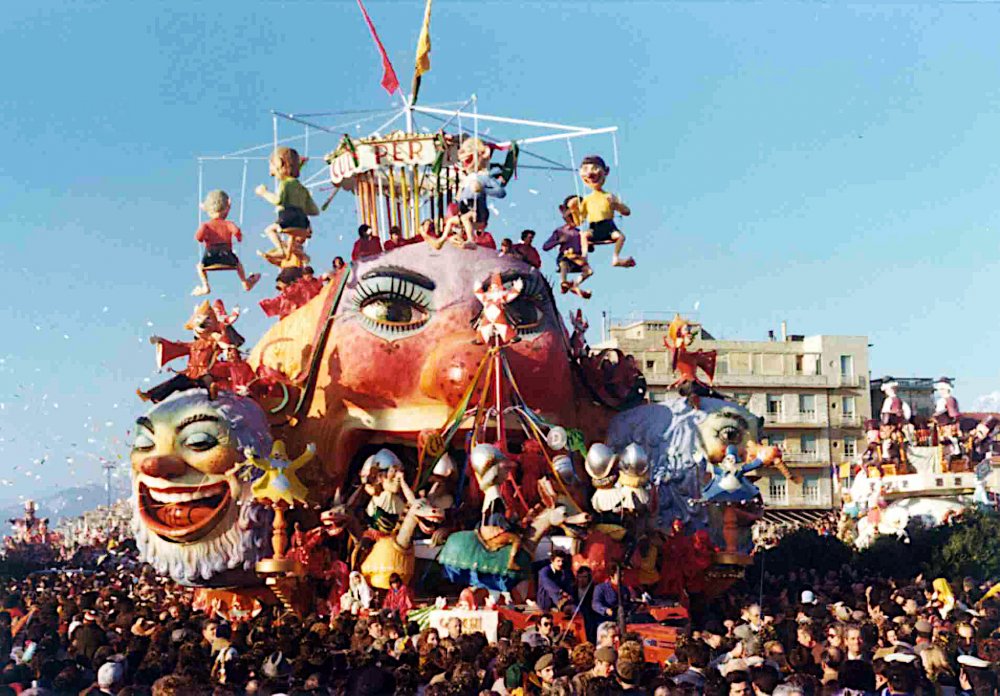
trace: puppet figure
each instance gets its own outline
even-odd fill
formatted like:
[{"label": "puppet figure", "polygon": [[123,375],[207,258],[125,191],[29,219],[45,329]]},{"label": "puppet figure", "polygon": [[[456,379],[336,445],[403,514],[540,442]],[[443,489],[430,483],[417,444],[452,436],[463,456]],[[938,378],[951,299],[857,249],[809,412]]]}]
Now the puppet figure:
[{"label": "puppet figure", "polygon": [[[582,283],[594,273],[582,251],[579,214],[580,200],[578,196],[573,195],[566,198],[558,208],[565,224],[557,228],[543,245],[543,251],[548,251],[558,246],[557,264],[561,280],[560,289],[562,293],[572,292],[584,299],[590,299],[592,292],[581,289]],[[572,283],[569,278],[570,275],[578,276]]]},{"label": "puppet figure", "polygon": [[247,461],[264,474],[252,484],[252,491],[256,499],[269,501],[274,504],[282,501],[291,507],[306,501],[308,490],[301,482],[296,474],[297,470],[312,460],[316,453],[316,445],[310,442],[301,456],[291,461],[287,454],[284,442],[279,440],[274,442],[269,458],[259,458],[251,448],[244,451]]},{"label": "puppet figure", "polygon": [[975,428],[970,434],[969,440],[967,448],[969,452],[971,460],[975,463],[981,462],[990,455],[992,449],[993,437],[996,430],[1000,423],[997,418],[993,416],[989,416],[984,420],[977,424]]},{"label": "puppet figure", "polygon": [[476,231],[485,230],[489,217],[487,197],[502,198],[506,196],[504,175],[492,176],[489,171],[491,152],[489,146],[477,138],[466,138],[458,149],[459,164],[462,172],[459,182],[458,198],[460,219],[465,235],[466,243],[475,244]]},{"label": "puppet figure", "polygon": [[649,510],[650,504],[649,477],[649,458],[641,446],[631,443],[623,450],[619,460],[619,474],[616,486],[620,493],[623,512],[640,518]]},{"label": "puppet figure", "polygon": [[521,569],[515,560],[523,540],[507,516],[507,507],[501,494],[501,486],[507,476],[508,468],[506,459],[499,449],[491,445],[477,445],[470,454],[471,467],[484,497],[478,532],[481,543],[488,551],[493,552],[509,546],[509,557],[507,569],[513,571]]},{"label": "puppet figure", "polygon": [[494,273],[489,286],[484,288],[482,284],[477,284],[474,289],[474,294],[482,304],[483,308],[477,320],[476,329],[483,343],[488,344],[506,345],[514,341],[517,337],[517,327],[511,321],[506,310],[506,306],[515,300],[520,294],[524,284],[520,278],[514,280],[509,288],[505,286],[499,273]]},{"label": "puppet figure", "polygon": [[277,221],[266,228],[265,233],[274,245],[273,249],[261,255],[273,263],[273,259],[288,257],[293,243],[286,244],[282,234],[300,242],[299,249],[304,241],[310,238],[312,233],[309,217],[318,215],[320,211],[307,188],[300,183],[298,179],[303,161],[296,150],[286,147],[277,147],[269,159],[269,174],[279,180],[277,193],[271,193],[263,183],[254,190],[256,194],[277,208]]},{"label": "puppet figure", "polygon": [[865,465],[877,465],[881,463],[882,456],[881,451],[881,436],[878,421],[871,419],[865,422],[866,437],[867,445],[865,450],[862,454],[862,463]]},{"label": "puppet figure", "polygon": [[616,467],[619,458],[606,444],[598,442],[591,445],[585,459],[584,466],[595,490],[591,498],[591,505],[594,511],[595,530],[605,534],[616,541],[622,541],[626,532],[623,517],[622,495],[620,489],[616,487]]},{"label": "puppet figure", "polygon": [[752,461],[740,464],[739,459],[739,448],[735,445],[729,445],[726,450],[726,454],[722,461],[717,464],[712,464],[713,478],[703,491],[703,499],[710,502],[742,502],[752,500],[760,494],[756,486],[745,478],[746,474],[770,463],[778,457],[778,449],[772,446],[759,448],[756,452],[756,456]]},{"label": "puppet figure", "polygon": [[415,501],[415,496],[405,481],[403,464],[393,452],[387,449],[382,449],[369,457],[362,466],[361,475],[365,490],[371,497],[366,509],[365,514],[371,532],[378,537],[393,531],[405,511],[407,504]]},{"label": "puppet figure", "polygon": [[457,476],[457,469],[449,454],[445,452],[434,465],[429,478],[429,486],[425,497],[431,505],[441,510],[450,510],[455,504],[454,493]]},{"label": "puppet figure", "polygon": [[934,382],[935,404],[935,409],[933,417],[939,431],[939,441],[943,448],[943,457],[945,461],[962,456],[962,447],[960,442],[961,430],[959,418],[960,412],[957,400],[953,395],[953,383],[951,379],[946,377],[942,377]]},{"label": "puppet figure", "polygon": [[912,413],[909,405],[898,396],[898,382],[890,377],[885,379],[881,387],[881,391],[886,395],[881,410],[881,422],[885,425],[901,425],[910,421]]},{"label": "puppet figure", "polygon": [[880,429],[881,451],[881,459],[880,463],[898,463],[901,459],[901,448],[899,440],[897,436],[898,431],[892,425],[883,425]]},{"label": "puppet figure", "polygon": [[[683,319],[676,314],[668,328],[668,336],[663,340],[671,355],[671,369],[678,373],[678,378],[669,388],[678,390],[679,394],[687,399],[692,408],[698,408],[702,397],[724,398],[710,386],[714,378],[717,356],[716,351],[688,350],[700,329],[700,325]],[[707,376],[708,384],[699,379],[698,373],[699,369]]]},{"label": "puppet figure", "polygon": [[604,190],[604,186],[610,169],[600,156],[586,156],[582,161],[579,172],[583,182],[592,192],[579,201],[580,217],[588,222],[589,228],[581,233],[581,253],[586,258],[592,244],[614,243],[612,265],[620,267],[634,267],[636,262],[630,257],[621,257],[622,248],[625,242],[625,235],[617,227],[614,221],[615,212],[628,217],[631,212],[628,206],[615,195]]},{"label": "puppet figure", "polygon": [[190,293],[198,297],[211,293],[207,270],[236,270],[246,292],[251,290],[260,278],[260,274],[246,275],[242,264],[232,249],[232,240],[242,241],[242,233],[238,226],[227,219],[231,206],[230,198],[227,193],[221,190],[213,190],[208,193],[200,208],[211,218],[200,225],[195,234],[195,240],[203,244],[205,250],[201,260],[196,267],[202,283]]},{"label": "puppet figure", "polygon": [[183,356],[188,356],[187,367],[169,380],[146,391],[136,390],[142,400],[158,403],[174,392],[200,387],[214,392],[211,372],[218,358],[225,348],[230,346],[239,347],[245,340],[231,325],[236,316],[226,314],[220,300],[212,307],[207,300],[196,308],[184,328],[194,332],[194,340],[187,342],[175,342],[153,335],[149,342],[157,347],[157,366],[161,368],[170,361]]}]

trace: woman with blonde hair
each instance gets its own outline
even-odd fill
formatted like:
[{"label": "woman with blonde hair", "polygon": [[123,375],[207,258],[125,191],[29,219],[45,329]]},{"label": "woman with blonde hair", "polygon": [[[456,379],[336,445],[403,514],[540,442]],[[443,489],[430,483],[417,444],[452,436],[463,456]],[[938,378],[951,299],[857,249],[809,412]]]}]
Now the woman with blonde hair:
[{"label": "woman with blonde hair", "polygon": [[941,647],[934,645],[924,649],[919,655],[928,680],[934,687],[935,694],[942,696],[953,696],[956,692],[956,680],[944,651]]}]

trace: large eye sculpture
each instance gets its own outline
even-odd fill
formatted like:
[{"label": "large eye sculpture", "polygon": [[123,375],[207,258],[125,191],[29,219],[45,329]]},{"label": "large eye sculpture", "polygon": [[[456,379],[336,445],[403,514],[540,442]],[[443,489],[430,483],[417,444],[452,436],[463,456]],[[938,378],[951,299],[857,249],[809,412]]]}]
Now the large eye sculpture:
[{"label": "large eye sculpture", "polygon": [[153,439],[146,433],[141,432],[136,435],[133,444],[133,450],[141,452],[145,452],[152,451],[155,446]]},{"label": "large eye sculpture", "polygon": [[353,302],[365,328],[375,335],[389,339],[401,338],[417,332],[427,324],[433,312],[432,307],[433,295],[431,289],[407,278],[403,274],[387,273],[382,275],[373,275],[362,279],[355,292]]}]

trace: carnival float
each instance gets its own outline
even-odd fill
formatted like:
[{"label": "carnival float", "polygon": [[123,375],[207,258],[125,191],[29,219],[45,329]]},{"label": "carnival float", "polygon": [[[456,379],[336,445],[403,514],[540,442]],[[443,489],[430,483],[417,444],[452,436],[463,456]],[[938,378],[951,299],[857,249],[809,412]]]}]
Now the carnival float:
[{"label": "carnival float", "polygon": [[918,417],[899,393],[899,382],[890,376],[879,381],[884,400],[878,418],[865,421],[866,446],[852,467],[845,482],[838,534],[844,541],[866,548],[880,535],[891,535],[906,539],[909,525],[937,526],[957,517],[970,505],[997,506],[993,491],[997,490],[998,476],[992,464],[1000,431],[1000,419],[991,414],[963,414],[954,393],[954,382],[946,376],[933,381],[933,414],[929,417]]},{"label": "carnival float", "polygon": [[[137,422],[132,452],[134,531],[142,560],[176,582],[196,588],[199,602],[233,619],[248,616],[259,603],[281,602],[294,611],[364,611],[372,592],[388,591],[395,575],[421,599],[458,595],[468,587],[491,593],[490,606],[530,602],[537,562],[560,548],[602,582],[618,564],[649,608],[680,605],[727,587],[750,561],[750,527],[763,513],[759,491],[744,476],[757,467],[781,462],[777,449],[761,445],[760,419],[713,389],[696,372],[708,357],[691,353],[683,339],[688,323],[678,316],[674,360],[684,366],[676,399],[647,404],[645,380],[632,355],[589,348],[582,310],[563,320],[556,300],[561,293],[590,297],[580,286],[598,260],[625,270],[636,263],[621,252],[625,238],[616,221],[631,210],[604,185],[617,160],[617,141],[608,160],[594,153],[574,163],[573,141],[616,134],[615,127],[590,128],[480,114],[476,97],[451,110],[417,104],[418,79],[397,113],[367,137],[331,132],[301,116],[274,112],[275,138],[266,161],[276,187],[255,192],[278,210],[261,257],[276,268],[279,294],[260,303],[265,314],[278,318],[248,351],[223,300],[205,300],[186,323],[190,341],[153,337],[159,367],[186,356],[187,364],[166,381],[139,394],[152,405]],[[561,277],[557,293],[529,257],[496,249],[489,231],[491,201],[512,194],[536,168],[566,172],[569,195],[552,203],[564,224],[553,233]],[[258,281],[231,249],[241,230],[229,219],[229,194],[215,191],[198,197],[209,220],[200,219],[196,238],[204,247],[197,296],[211,292],[206,273],[232,270],[248,290]],[[339,196],[350,195],[360,228],[354,261],[320,279],[308,265],[312,223]],[[279,120],[335,138],[323,176],[303,177],[304,156],[277,141]],[[485,136],[483,124],[540,130],[544,133],[504,140]],[[533,144],[565,143],[569,165],[532,152]],[[416,77],[429,50],[426,16]],[[389,64],[383,84],[391,94],[400,89]],[[418,115],[437,125],[429,134],[413,127]],[[324,186],[331,193],[319,206],[311,194]]]}]

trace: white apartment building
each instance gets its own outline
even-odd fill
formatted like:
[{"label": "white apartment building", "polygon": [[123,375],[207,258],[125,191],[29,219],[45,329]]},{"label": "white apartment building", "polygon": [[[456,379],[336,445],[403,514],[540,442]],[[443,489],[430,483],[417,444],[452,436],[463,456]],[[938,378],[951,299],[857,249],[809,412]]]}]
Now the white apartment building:
[{"label": "white apartment building", "polygon": [[[764,468],[757,483],[768,506],[797,510],[828,510],[838,504],[833,478],[840,464],[850,461],[864,448],[863,422],[871,412],[867,337],[819,335],[809,336],[785,335],[782,328],[782,337],[762,341],[742,340],[717,340],[703,330],[691,348],[717,351],[715,388],[743,405],[764,420],[765,438],[782,448],[784,461],[799,481],[789,480],[775,468]],[[605,340],[594,348],[616,347],[635,356],[647,379],[650,399],[659,401],[668,395],[668,387],[677,378],[670,368],[670,356],[664,344],[670,319],[665,316],[655,319],[640,317],[624,321],[612,321]]]}]

